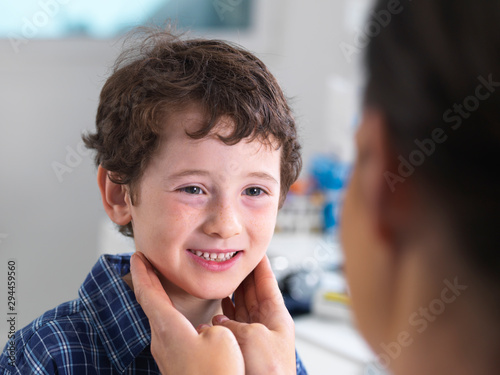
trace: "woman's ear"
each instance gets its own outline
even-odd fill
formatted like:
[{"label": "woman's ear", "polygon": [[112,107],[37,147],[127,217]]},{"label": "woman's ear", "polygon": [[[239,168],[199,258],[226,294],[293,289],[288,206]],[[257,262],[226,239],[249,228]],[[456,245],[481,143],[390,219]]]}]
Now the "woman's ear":
[{"label": "woman's ear", "polygon": [[119,225],[127,225],[132,219],[129,195],[128,190],[125,185],[115,183],[110,180],[109,175],[109,171],[101,166],[99,166],[97,173],[97,180],[101,195],[104,208],[110,219],[115,223]]},{"label": "woman's ear", "polygon": [[363,116],[363,122],[358,133],[358,144],[360,155],[360,171],[361,193],[370,212],[374,227],[381,239],[388,242],[398,241],[403,232],[407,230],[406,226],[411,225],[414,202],[412,190],[414,186],[413,182],[407,179],[403,182],[397,184],[396,189],[388,177],[392,177],[397,169],[398,158],[388,136],[386,119],[381,111],[370,109],[366,109]]}]

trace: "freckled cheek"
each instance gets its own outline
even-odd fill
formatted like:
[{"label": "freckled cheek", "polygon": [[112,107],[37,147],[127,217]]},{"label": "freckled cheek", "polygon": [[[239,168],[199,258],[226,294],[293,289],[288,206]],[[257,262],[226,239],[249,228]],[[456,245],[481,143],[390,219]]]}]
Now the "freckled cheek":
[{"label": "freckled cheek", "polygon": [[[199,202],[191,203],[187,204],[184,202],[180,201],[169,204],[169,206],[165,208],[169,212],[171,221],[180,226],[184,226],[189,225],[189,227],[194,226],[202,220],[205,205]],[[179,229],[185,229],[184,227]]]},{"label": "freckled cheek", "polygon": [[257,238],[261,241],[270,241],[271,237],[274,232],[274,228],[276,223],[277,211],[277,204],[275,205],[269,205],[260,207],[256,207],[248,214],[247,223],[247,228],[248,232],[253,234],[255,238]]},{"label": "freckled cheek", "polygon": [[151,205],[151,209],[148,214],[146,221],[143,214],[142,221],[142,228],[147,237],[156,241],[170,241],[173,233],[183,233],[192,229],[199,222],[202,215],[202,211],[199,204],[186,204],[182,201],[169,199],[170,200],[156,200],[154,205]]}]

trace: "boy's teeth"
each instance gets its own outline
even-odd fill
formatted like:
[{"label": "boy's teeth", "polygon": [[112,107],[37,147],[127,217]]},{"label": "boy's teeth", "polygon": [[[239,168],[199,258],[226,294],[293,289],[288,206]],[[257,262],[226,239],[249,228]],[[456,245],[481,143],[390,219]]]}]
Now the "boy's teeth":
[{"label": "boy's teeth", "polygon": [[223,253],[211,253],[199,251],[200,250],[194,251],[190,250],[192,253],[206,260],[216,261],[220,262],[221,261],[226,261],[232,258],[236,253],[237,252]]}]

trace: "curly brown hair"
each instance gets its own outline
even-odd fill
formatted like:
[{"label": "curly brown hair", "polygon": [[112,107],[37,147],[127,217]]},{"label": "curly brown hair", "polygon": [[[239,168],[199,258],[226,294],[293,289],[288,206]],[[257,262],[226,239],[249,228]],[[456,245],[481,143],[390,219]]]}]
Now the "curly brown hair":
[{"label": "curly brown hair", "polygon": [[[280,177],[281,181],[280,208],[291,185],[299,176],[302,165],[300,149],[294,117],[283,93],[276,80],[261,60],[239,46],[221,40],[187,39],[166,30],[140,29],[133,35],[132,46],[122,52],[115,63],[112,73],[102,88],[96,119],[96,133],[81,136],[87,147],[96,151],[95,163],[108,170],[111,181],[128,186],[133,204],[138,200],[137,184],[158,146],[165,115],[179,110],[191,103],[199,104],[206,115],[206,121],[198,131],[187,134],[197,140],[208,136],[223,115],[234,120],[234,128],[228,136],[218,136],[222,142],[232,145],[244,139],[252,140],[257,139],[267,144],[277,145],[281,150]],[[132,224],[118,227],[122,234],[133,237]]]}]

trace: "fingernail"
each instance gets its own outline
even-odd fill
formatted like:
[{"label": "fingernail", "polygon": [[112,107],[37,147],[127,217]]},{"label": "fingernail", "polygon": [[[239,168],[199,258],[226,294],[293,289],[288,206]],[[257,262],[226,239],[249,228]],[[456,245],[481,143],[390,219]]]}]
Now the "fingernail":
[{"label": "fingernail", "polygon": [[217,315],[213,318],[215,322],[215,323],[219,324],[229,320],[229,318],[227,316],[223,315]]}]

